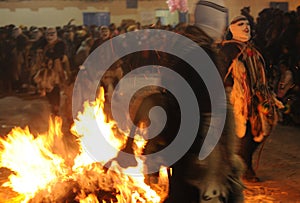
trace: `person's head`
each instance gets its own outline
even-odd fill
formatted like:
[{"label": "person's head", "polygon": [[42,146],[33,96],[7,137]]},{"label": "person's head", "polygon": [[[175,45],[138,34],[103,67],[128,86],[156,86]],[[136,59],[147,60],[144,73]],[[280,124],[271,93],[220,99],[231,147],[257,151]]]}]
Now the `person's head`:
[{"label": "person's head", "polygon": [[73,41],[74,39],[75,33],[70,29],[66,29],[63,33],[63,38],[66,40]]},{"label": "person's head", "polygon": [[123,34],[126,33],[126,28],[123,26],[119,26],[117,29],[119,34]]},{"label": "person's head", "polygon": [[113,23],[112,22],[109,26],[109,30],[112,32],[114,32],[116,29],[116,25]]},{"label": "person's head", "polygon": [[281,60],[279,63],[279,68],[280,72],[284,73],[285,71],[289,69],[289,65],[287,61],[285,60]]},{"label": "person's head", "polygon": [[127,32],[137,31],[138,29],[136,25],[134,24],[135,25],[131,25],[127,28]]},{"label": "person's head", "polygon": [[104,40],[108,39],[110,36],[110,31],[108,27],[106,26],[101,26],[100,29],[100,37]]},{"label": "person's head", "polygon": [[249,41],[251,37],[251,32],[249,22],[245,16],[236,16],[231,22],[229,26],[229,30],[232,36],[231,38],[238,41],[245,42]]},{"label": "person's head", "polygon": [[91,37],[89,37],[85,39],[85,42],[87,46],[92,47],[93,43],[94,43],[94,39]]},{"label": "person's head", "polygon": [[245,7],[241,9],[241,14],[244,15],[250,14],[250,6],[246,7]]},{"label": "person's head", "polygon": [[22,35],[22,29],[19,27],[15,27],[14,29],[13,27],[12,36],[13,38],[17,38],[21,33]]},{"label": "person's head", "polygon": [[56,28],[52,27],[48,27],[50,28],[47,28],[45,33],[47,42],[51,44],[52,43],[53,43],[58,39],[57,34]]},{"label": "person's head", "polygon": [[41,38],[42,36],[43,38],[43,33],[41,29],[37,28],[35,28],[32,32],[32,38],[35,40],[37,40]]},{"label": "person's head", "polygon": [[291,14],[287,12],[285,13],[284,13],[282,21],[284,25],[289,25],[291,22]]},{"label": "person's head", "polygon": [[218,41],[222,40],[225,31],[227,26],[228,26],[228,10],[225,6],[225,4],[223,0],[199,0],[196,6],[195,11],[195,25],[202,29],[204,32],[216,41]]}]

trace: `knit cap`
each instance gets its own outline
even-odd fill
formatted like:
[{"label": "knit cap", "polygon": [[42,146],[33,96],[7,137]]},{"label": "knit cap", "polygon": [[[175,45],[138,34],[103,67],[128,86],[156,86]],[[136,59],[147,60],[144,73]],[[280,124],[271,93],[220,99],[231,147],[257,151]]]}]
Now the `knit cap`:
[{"label": "knit cap", "polygon": [[228,10],[225,6],[225,4],[223,0],[199,0],[196,6],[194,16],[195,14],[195,25],[202,29],[204,31],[211,37],[216,41],[221,40],[224,34],[225,30],[228,25]]}]

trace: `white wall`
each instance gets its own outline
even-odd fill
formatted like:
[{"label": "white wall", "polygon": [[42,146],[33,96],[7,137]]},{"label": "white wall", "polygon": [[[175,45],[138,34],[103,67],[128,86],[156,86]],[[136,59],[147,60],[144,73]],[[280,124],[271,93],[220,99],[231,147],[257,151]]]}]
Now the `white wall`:
[{"label": "white wall", "polygon": [[65,24],[67,23],[68,19],[75,18],[76,22],[80,23],[82,22],[81,17],[82,19],[81,14],[78,9],[74,8],[65,9],[64,8],[65,12],[61,11],[58,11],[54,8],[42,8],[37,11],[33,11],[27,8],[25,9],[19,8],[21,9],[17,9],[13,12],[12,12],[7,9],[6,8],[4,12],[2,8],[1,11],[1,16],[5,16],[0,18],[0,25],[4,25],[8,23],[12,23],[18,25],[26,25],[30,26],[33,25],[40,26],[44,26],[45,24],[49,26],[53,26]]},{"label": "white wall", "polygon": [[[96,1],[62,0],[35,0],[13,1],[9,0],[7,1],[0,1],[0,26],[10,24],[32,26],[30,25],[41,26],[58,26],[65,25],[70,19],[75,18],[75,24],[79,25],[83,24],[83,12],[93,12],[108,11],[111,15],[111,22],[118,24],[124,19],[135,19],[143,24],[155,23],[155,11],[158,9],[168,9],[166,2],[166,0],[138,0],[138,9],[126,9],[126,0]],[[259,12],[264,8],[268,7],[270,1],[281,2],[285,1],[289,2],[289,9],[294,11],[299,4],[300,6],[300,0],[224,0],[229,10],[229,19],[231,19],[235,16],[240,14],[240,9],[245,6],[251,6],[251,14],[256,18]],[[193,14],[195,7],[195,3],[199,0],[188,0],[190,22],[193,23]]]},{"label": "white wall", "polygon": [[32,0],[33,1],[6,2],[0,1],[0,26],[10,24],[32,26],[30,25],[41,26],[59,26],[64,25],[71,19],[75,19],[75,24],[79,25],[83,24],[83,13],[86,12],[102,12],[100,11],[110,12],[111,16],[110,15],[111,22],[118,24],[124,19],[134,19],[141,22],[143,24],[155,23],[155,10],[159,8],[164,9],[168,9],[167,5],[165,1],[155,0],[155,4],[151,1],[143,1],[138,3],[138,9],[127,9],[125,0],[117,0],[100,2],[84,1],[61,1],[57,0],[49,1],[48,0],[44,1]]}]

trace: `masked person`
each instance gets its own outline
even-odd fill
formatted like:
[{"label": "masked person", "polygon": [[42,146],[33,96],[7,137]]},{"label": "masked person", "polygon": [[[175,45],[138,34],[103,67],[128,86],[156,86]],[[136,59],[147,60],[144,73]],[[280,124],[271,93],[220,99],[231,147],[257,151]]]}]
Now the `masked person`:
[{"label": "masked person", "polygon": [[67,57],[65,53],[66,47],[65,43],[60,39],[58,38],[56,29],[51,27],[47,29],[45,34],[47,43],[43,48],[43,63],[42,68],[38,72],[34,79],[38,86],[42,95],[46,95],[47,98],[51,106],[51,110],[54,115],[59,115],[60,99],[61,89],[66,82],[70,68],[69,70],[69,62]]},{"label": "masked person", "polygon": [[14,83],[13,81],[14,88],[16,91],[20,91],[23,83],[24,84],[28,83],[27,79],[28,67],[28,59],[27,48],[29,40],[27,36],[25,35],[20,27],[15,27],[12,31],[12,44],[14,47],[11,54],[12,60],[11,68],[13,73],[13,77]]},{"label": "masked person", "polygon": [[243,177],[246,181],[255,182],[259,181],[259,178],[257,177],[252,165],[252,158],[254,153],[258,147],[270,134],[277,121],[277,107],[282,107],[281,103],[277,100],[274,95],[270,90],[267,84],[267,80],[265,72],[265,63],[261,54],[250,41],[251,37],[251,32],[249,22],[245,16],[238,16],[233,19],[229,26],[229,31],[227,35],[227,40],[222,42],[222,46],[220,51],[222,58],[223,67],[227,67],[227,73],[224,78],[226,90],[228,91],[230,101],[233,107],[235,122],[235,128],[236,134],[240,139],[239,154],[245,163],[246,169]]},{"label": "masked person", "polygon": [[98,47],[103,43],[108,40],[110,39],[110,35],[111,35],[109,28],[106,26],[101,26],[99,29],[99,35],[100,35],[98,39],[95,39],[95,40],[91,48],[90,47],[90,52],[88,53],[91,53]]}]

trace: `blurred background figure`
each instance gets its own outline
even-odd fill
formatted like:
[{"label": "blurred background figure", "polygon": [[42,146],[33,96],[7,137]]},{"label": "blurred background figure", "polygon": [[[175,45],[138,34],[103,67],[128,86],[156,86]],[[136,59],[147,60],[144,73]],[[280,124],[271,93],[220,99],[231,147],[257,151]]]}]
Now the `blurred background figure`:
[{"label": "blurred background figure", "polygon": [[46,95],[47,98],[51,106],[51,110],[53,115],[59,115],[60,99],[62,98],[60,97],[62,89],[70,76],[70,70],[68,58],[65,51],[66,47],[65,43],[60,39],[58,38],[56,28],[49,27],[51,28],[47,28],[45,35],[46,36],[47,44],[43,48],[43,63],[42,67],[38,72],[34,78],[34,80],[37,84],[40,91],[42,95]]},{"label": "blurred background figure", "polygon": [[277,97],[282,100],[286,94],[290,89],[294,87],[295,83],[294,84],[293,74],[291,70],[290,69],[288,62],[283,60],[279,62],[280,78],[277,91]]},{"label": "blurred background figure", "polygon": [[225,6],[225,4],[223,0],[213,0],[207,1],[203,0],[199,0],[197,4],[196,3],[195,14],[195,25],[200,28],[213,39],[216,41],[220,41],[223,39],[224,33],[228,24],[228,10]]},{"label": "blurred background figure", "polygon": [[110,39],[110,34],[111,36],[110,29],[106,26],[101,26],[99,29],[99,36],[100,34],[99,38],[95,39],[95,40],[90,50],[90,54],[91,53],[99,46],[106,41]]},{"label": "blurred background figure", "polygon": [[246,17],[249,23],[251,30],[252,34],[251,32],[252,36],[254,36],[255,26],[255,22],[253,16],[249,13],[251,12],[250,7],[251,6],[246,6],[248,7],[244,7],[240,10],[241,12],[240,14]]},{"label": "blurred background figure", "polygon": [[11,66],[13,77],[13,89],[17,92],[21,91],[22,85],[27,83],[28,84],[27,78],[29,73],[28,67],[28,52],[27,47],[29,43],[29,37],[25,35],[20,27],[14,27],[12,33],[12,38],[11,42],[13,47],[14,47],[11,54],[12,54],[12,62]]}]

